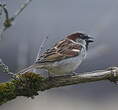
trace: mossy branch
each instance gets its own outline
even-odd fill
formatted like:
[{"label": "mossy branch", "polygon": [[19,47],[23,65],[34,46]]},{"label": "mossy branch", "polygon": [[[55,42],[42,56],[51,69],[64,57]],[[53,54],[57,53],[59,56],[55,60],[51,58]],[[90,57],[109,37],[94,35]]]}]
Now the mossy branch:
[{"label": "mossy branch", "polygon": [[20,74],[15,77],[17,78],[5,83],[1,83],[0,86],[0,105],[4,103],[17,97],[18,96],[24,96],[33,98],[34,96],[38,95],[38,91],[42,91],[47,90],[53,88],[76,84],[83,83],[98,81],[103,80],[109,80],[114,82],[118,81],[118,67],[114,67],[112,68],[108,68],[110,69],[96,71],[82,74],[74,75],[69,75],[57,76],[50,78],[45,78],[36,73],[28,72],[24,74]]}]

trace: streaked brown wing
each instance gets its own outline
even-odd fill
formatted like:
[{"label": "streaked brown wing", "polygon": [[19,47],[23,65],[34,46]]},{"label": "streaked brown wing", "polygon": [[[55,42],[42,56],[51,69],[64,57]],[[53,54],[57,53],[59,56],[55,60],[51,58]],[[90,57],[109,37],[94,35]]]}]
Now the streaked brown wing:
[{"label": "streaked brown wing", "polygon": [[[74,57],[78,55],[80,51],[78,50],[81,50],[82,47],[78,44],[73,43],[71,40],[65,39],[67,40],[63,40],[58,43],[52,48],[46,51],[38,60],[39,63],[50,62],[59,61],[67,58]],[[79,51],[74,51],[77,50]]]}]

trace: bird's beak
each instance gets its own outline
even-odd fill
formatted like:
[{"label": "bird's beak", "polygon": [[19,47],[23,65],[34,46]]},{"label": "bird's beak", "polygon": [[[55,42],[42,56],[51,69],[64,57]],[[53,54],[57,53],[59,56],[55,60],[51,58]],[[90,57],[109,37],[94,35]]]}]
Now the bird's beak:
[{"label": "bird's beak", "polygon": [[87,36],[87,40],[86,38],[87,42],[91,43],[95,41],[93,39],[95,38]]}]

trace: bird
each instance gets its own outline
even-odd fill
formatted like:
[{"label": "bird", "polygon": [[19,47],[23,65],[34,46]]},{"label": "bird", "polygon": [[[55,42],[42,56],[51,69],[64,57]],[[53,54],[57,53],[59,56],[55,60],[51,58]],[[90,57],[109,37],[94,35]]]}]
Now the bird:
[{"label": "bird", "polygon": [[94,42],[92,37],[91,37],[86,34],[79,32],[78,32],[65,36],[65,38],[64,39],[59,41],[54,45],[53,44],[52,48],[46,50],[32,65],[24,69],[17,73],[23,73],[21,74],[31,71],[33,69],[43,69],[49,72],[49,77],[52,76],[57,76],[66,75],[70,73],[72,73],[78,68],[81,63],[86,57],[87,52],[89,44],[93,42]]}]

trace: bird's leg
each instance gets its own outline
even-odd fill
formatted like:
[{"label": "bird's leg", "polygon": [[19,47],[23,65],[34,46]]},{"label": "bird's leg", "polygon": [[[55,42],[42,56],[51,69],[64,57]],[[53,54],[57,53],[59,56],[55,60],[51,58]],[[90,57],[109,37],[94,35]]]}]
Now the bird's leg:
[{"label": "bird's leg", "polygon": [[116,67],[111,67],[106,70],[110,70],[112,74],[112,78],[109,78],[110,81],[117,85],[118,85],[118,82],[116,78],[117,75],[115,71],[114,73],[114,69],[116,69]]}]

